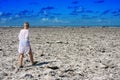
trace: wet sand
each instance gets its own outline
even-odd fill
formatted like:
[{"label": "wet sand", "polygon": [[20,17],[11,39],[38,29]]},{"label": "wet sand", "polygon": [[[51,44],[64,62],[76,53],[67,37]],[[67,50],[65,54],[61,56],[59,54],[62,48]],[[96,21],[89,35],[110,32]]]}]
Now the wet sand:
[{"label": "wet sand", "polygon": [[20,30],[20,28],[0,28],[0,76],[0,80],[119,80],[120,78],[120,28],[30,28],[30,40],[34,58],[37,62],[38,60],[38,64],[34,66],[31,66],[30,60],[28,55],[25,54],[24,59],[24,68],[20,69],[18,64],[18,34]]}]

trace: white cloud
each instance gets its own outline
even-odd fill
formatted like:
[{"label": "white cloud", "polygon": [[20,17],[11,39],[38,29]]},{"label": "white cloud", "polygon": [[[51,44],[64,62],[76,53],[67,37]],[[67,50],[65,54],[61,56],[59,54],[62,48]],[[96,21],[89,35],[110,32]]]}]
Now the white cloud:
[{"label": "white cloud", "polygon": [[42,21],[48,21],[50,19],[46,18],[42,18]]},{"label": "white cloud", "polygon": [[102,19],[98,19],[98,22],[102,22],[103,20]]},{"label": "white cloud", "polygon": [[77,10],[77,12],[83,12],[84,10],[84,8],[83,7],[79,7]]},{"label": "white cloud", "polygon": [[59,18],[54,18],[53,22],[62,22],[64,21],[57,19]]},{"label": "white cloud", "polygon": [[7,18],[1,18],[1,23],[5,23],[7,20]]},{"label": "white cloud", "polygon": [[52,21],[52,22],[59,23],[69,23],[69,21],[63,20],[56,18],[55,17]]},{"label": "white cloud", "polygon": [[57,18],[52,19],[46,18],[42,18],[41,21],[45,22],[58,23],[69,23],[69,21],[61,20]]},{"label": "white cloud", "polygon": [[13,19],[12,17],[7,17],[9,18],[1,18],[0,21],[2,23],[7,23],[5,22],[9,21]]},{"label": "white cloud", "polygon": [[0,16],[2,16],[3,12],[0,12]]},{"label": "white cloud", "polygon": [[16,14],[15,17],[16,18],[20,18],[20,15]]},{"label": "white cloud", "polygon": [[47,13],[45,9],[43,13],[45,15],[47,15]]},{"label": "white cloud", "polygon": [[12,20],[14,18],[10,17],[9,16],[8,20]]}]

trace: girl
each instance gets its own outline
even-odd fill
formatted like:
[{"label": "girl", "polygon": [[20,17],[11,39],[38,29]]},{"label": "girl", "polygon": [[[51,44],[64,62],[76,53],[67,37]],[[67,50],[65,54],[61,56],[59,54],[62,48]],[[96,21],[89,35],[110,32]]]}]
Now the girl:
[{"label": "girl", "polygon": [[18,48],[19,56],[19,67],[22,68],[23,68],[22,62],[23,60],[24,53],[29,53],[30,58],[32,65],[34,65],[38,62],[34,62],[31,48],[29,38],[29,29],[28,31],[29,27],[29,23],[27,22],[24,23],[24,27],[20,32],[18,37],[19,39],[19,50]]}]

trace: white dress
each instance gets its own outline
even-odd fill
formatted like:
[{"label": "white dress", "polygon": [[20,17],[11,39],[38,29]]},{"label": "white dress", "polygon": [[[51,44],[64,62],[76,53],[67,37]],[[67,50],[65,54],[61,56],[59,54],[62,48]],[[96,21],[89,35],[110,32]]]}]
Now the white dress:
[{"label": "white dress", "polygon": [[29,30],[27,29],[22,29],[19,34],[18,36],[19,40],[19,46],[18,50],[19,54],[29,53],[30,51],[31,46],[30,48],[29,34]]}]

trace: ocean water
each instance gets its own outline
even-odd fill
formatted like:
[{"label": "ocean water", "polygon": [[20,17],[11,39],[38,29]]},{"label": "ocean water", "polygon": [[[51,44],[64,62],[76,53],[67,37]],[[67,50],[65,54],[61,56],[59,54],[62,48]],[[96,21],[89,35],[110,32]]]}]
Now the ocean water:
[{"label": "ocean water", "polygon": [[22,26],[24,22],[29,22],[31,26],[36,27],[41,27],[45,26],[50,27],[64,27],[68,26],[72,27],[87,26],[91,27],[92,26],[98,26],[96,27],[103,26],[115,26],[119,27],[120,25],[120,0],[0,0],[0,26],[3,27],[13,27],[11,26],[17,27]]}]

